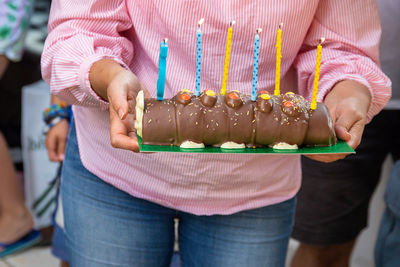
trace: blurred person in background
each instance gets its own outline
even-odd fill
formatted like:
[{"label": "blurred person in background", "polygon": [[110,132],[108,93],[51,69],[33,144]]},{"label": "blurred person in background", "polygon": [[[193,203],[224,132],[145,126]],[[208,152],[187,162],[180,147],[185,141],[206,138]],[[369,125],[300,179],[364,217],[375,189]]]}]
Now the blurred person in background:
[{"label": "blurred person in background", "polygon": [[[400,54],[399,50],[400,44],[400,24],[398,20],[400,16],[400,1],[396,0],[379,0],[378,4],[381,11],[381,18],[383,26],[381,49],[381,62],[383,71],[392,79],[392,83],[393,97],[386,109],[396,114],[392,127],[384,129],[398,136],[396,145],[399,156],[400,136],[399,132],[394,129],[399,129],[400,121]],[[386,191],[384,197],[386,208],[382,218],[375,248],[375,261],[376,267],[395,267],[400,266],[400,161],[396,161],[386,187]]]},{"label": "blurred person in background", "polygon": [[[46,132],[46,138],[45,142],[48,153],[49,160],[55,162],[60,162],[61,165],[65,157],[65,150],[69,127],[69,120],[71,115],[70,108],[65,103],[55,96],[52,96],[49,109],[54,111],[54,117],[46,119],[48,128]],[[59,195],[59,191],[58,189],[56,199],[57,203],[53,223],[54,228],[52,244],[52,254],[56,257],[61,260],[61,267],[68,267],[68,256],[65,244],[65,238],[63,226],[62,204]],[[61,175],[59,175],[58,179],[61,179]]]},{"label": "blurred person in background", "polygon": [[375,246],[375,263],[376,267],[396,267],[400,266],[400,161],[397,161],[394,166],[390,177],[388,181],[384,198],[386,206],[381,222]]},{"label": "blurred person in background", "polygon": [[[31,246],[39,242],[41,237],[39,232],[32,229],[33,225],[33,219],[28,209],[25,205],[21,184],[18,181],[11,157],[8,151],[8,147],[3,135],[0,132],[0,234],[0,258]],[[24,46],[24,42],[33,6],[33,0],[4,0],[0,2],[0,81],[10,61],[17,61],[21,60]]]},{"label": "blurred person in background", "polygon": [[[348,266],[353,248],[360,232],[367,226],[368,210],[369,202],[379,180],[383,163],[387,155],[391,154],[395,161],[400,158],[400,86],[400,25],[398,21],[400,14],[400,0],[377,0],[382,26],[382,36],[380,48],[380,58],[382,70],[392,81],[392,97],[387,106],[366,126],[361,144],[356,150],[357,154],[349,156],[342,160],[331,163],[321,163],[302,157],[303,183],[298,196],[298,203],[295,218],[295,224],[292,237],[300,241],[300,246],[295,255],[292,262],[292,267],[336,266],[334,267]],[[392,174],[385,197],[386,202],[391,201],[388,205],[381,228],[381,236],[378,241],[376,259],[378,266],[400,266],[400,204],[399,199],[400,185],[399,178]],[[392,262],[393,265],[381,265],[385,262]],[[394,223],[397,217],[397,227]]]}]

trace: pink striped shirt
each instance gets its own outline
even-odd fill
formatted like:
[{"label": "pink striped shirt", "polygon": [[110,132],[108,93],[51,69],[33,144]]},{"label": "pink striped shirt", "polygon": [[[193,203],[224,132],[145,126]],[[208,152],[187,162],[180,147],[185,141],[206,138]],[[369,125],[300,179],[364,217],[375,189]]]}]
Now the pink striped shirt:
[{"label": "pink striped shirt", "polygon": [[227,90],[235,89],[250,94],[252,81],[254,36],[256,28],[261,27],[260,41],[259,90],[273,90],[275,79],[275,47],[277,26],[283,21],[282,66],[282,91],[295,91],[310,99],[315,67],[316,46],[320,37],[326,37],[322,60],[320,87],[318,99],[322,100],[334,84],[341,80],[349,79],[361,82],[369,88],[372,96],[372,102],[368,115],[369,119],[381,110],[390,97],[390,82],[378,67],[378,44],[380,36],[380,26],[375,0],[354,1],[350,0],[267,0],[207,1],[121,0],[117,1],[99,0],[88,1],[68,0],[53,0],[49,24],[49,34],[42,59],[43,78],[50,84],[52,92],[73,104],[81,159],[85,167],[100,178],[131,195],[194,214],[228,214],[243,210],[274,204],[288,199],[295,195],[300,186],[301,174],[299,157],[225,154],[138,154],[114,148],[110,146],[108,104],[100,100],[88,83],[88,73],[92,63],[102,58],[112,58],[130,68],[155,97],[158,68],[159,45],[162,38],[168,38],[169,52],[167,62],[165,97],[169,98],[183,88],[195,89],[196,37],[197,21],[204,16],[205,22],[202,26],[203,35],[202,89],[221,89],[228,23],[235,19]]}]

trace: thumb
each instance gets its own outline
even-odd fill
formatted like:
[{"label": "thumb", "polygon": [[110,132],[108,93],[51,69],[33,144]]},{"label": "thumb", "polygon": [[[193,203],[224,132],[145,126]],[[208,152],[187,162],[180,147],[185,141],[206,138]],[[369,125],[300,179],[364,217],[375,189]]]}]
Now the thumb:
[{"label": "thumb", "polygon": [[338,138],[347,142],[351,139],[352,135],[351,136],[350,130],[355,122],[352,118],[351,116],[347,116],[344,114],[342,114],[338,116],[335,124],[335,131]]}]

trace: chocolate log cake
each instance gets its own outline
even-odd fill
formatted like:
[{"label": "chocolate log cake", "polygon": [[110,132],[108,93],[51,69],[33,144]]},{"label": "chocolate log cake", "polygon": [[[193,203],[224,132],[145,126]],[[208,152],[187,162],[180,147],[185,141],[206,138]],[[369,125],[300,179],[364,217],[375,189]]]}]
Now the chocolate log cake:
[{"label": "chocolate log cake", "polygon": [[256,101],[251,101],[250,96],[244,95],[237,91],[232,91],[224,95],[219,95],[210,90],[205,91],[198,97],[194,95],[188,90],[182,90],[173,98],[160,101],[153,99],[144,99],[142,90],[138,95],[136,102],[136,120],[135,125],[138,135],[142,137],[143,144],[156,145],[175,145],[184,148],[200,148],[206,146],[213,146],[225,148],[236,148],[269,146],[279,149],[293,149],[299,146],[327,146],[334,145],[337,141],[329,111],[324,104],[318,103],[316,110],[310,109],[310,103],[301,96],[293,93],[288,93],[277,96],[271,95],[264,90],[259,93]]}]

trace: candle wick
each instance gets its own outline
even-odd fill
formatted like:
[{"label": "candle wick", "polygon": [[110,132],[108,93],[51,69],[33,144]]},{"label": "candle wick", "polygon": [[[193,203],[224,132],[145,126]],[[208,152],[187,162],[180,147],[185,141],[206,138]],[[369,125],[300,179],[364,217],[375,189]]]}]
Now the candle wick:
[{"label": "candle wick", "polygon": [[164,43],[167,43],[168,41],[167,37],[166,39],[165,37],[163,40]]},{"label": "candle wick", "polygon": [[282,21],[279,25],[279,29],[282,29],[283,25]]},{"label": "candle wick", "polygon": [[198,28],[200,28],[200,27],[204,22],[204,18],[201,18],[198,22]]},{"label": "candle wick", "polygon": [[230,27],[232,27],[236,22],[234,20],[230,22]]},{"label": "candle wick", "polygon": [[323,36],[320,40],[320,44],[322,45],[325,41],[325,38]]},{"label": "candle wick", "polygon": [[261,27],[260,29],[259,27],[256,31],[257,34],[261,33],[262,31]]}]

